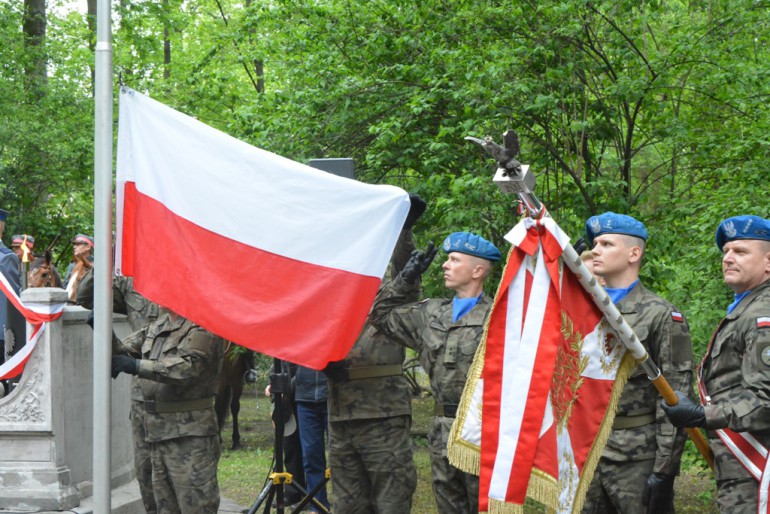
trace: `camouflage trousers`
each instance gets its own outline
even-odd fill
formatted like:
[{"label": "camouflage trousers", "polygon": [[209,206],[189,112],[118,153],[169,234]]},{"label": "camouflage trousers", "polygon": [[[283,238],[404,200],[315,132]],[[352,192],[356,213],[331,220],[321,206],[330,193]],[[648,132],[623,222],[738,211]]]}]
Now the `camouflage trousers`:
[{"label": "camouflage trousers", "polygon": [[449,433],[454,419],[445,417],[434,417],[428,437],[431,465],[431,472],[433,489],[437,504],[439,514],[476,514],[478,510],[479,480],[477,476],[463,472],[448,463],[447,448]]},{"label": "camouflage trousers", "polygon": [[221,450],[218,435],[209,436],[189,436],[151,443],[151,447],[153,490],[159,514],[213,514],[217,512],[220,501],[220,496],[217,478],[217,468]]},{"label": "camouflage trousers", "polygon": [[338,514],[402,514],[411,512],[412,497],[416,487],[417,478],[416,467],[413,460],[412,443],[410,435],[411,416],[406,415],[385,418],[329,422],[330,444],[329,461],[332,472],[332,487],[334,499],[333,513]]},{"label": "camouflage trousers", "polygon": [[131,405],[130,417],[132,429],[132,434],[134,449],[134,464],[136,476],[145,511],[148,514],[156,514],[157,510],[153,492],[152,479],[152,468],[150,444],[145,441],[144,414],[145,414],[142,402],[132,400]]},{"label": "camouflage trousers", "polygon": [[750,476],[746,478],[727,479],[717,480],[717,501],[719,508],[720,514],[755,514],[757,511],[759,482]]},{"label": "camouflage trousers", "polygon": [[[653,472],[654,464],[654,459],[619,462],[601,458],[587,492],[582,514],[646,514],[646,508],[641,501],[647,478]],[[654,514],[668,514],[663,512]]]}]

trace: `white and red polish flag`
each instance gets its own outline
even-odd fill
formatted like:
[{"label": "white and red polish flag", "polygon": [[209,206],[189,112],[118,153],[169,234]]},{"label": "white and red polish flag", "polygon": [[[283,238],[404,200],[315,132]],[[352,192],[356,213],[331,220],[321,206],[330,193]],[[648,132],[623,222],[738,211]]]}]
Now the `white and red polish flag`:
[{"label": "white and red polish flag", "polygon": [[635,362],[611,329],[576,276],[562,261],[562,252],[570,240],[550,217],[536,221],[528,218],[521,221],[506,237],[513,245],[491,313],[481,352],[475,357],[482,365],[471,370],[450,438],[450,461],[462,469],[480,474],[479,510],[483,512],[522,512],[525,499],[529,497],[560,513],[576,513],[581,511],[587,489],[611,428],[618,399],[629,372]]},{"label": "white and red polish flag", "polygon": [[147,298],[174,311],[222,337],[262,353],[319,370],[329,361],[343,359],[356,340],[375,296],[410,205],[408,195],[398,187],[367,184],[329,174],[244,143],[128,88],[122,88],[120,98],[117,167],[117,225],[116,272],[134,277],[134,287]]}]

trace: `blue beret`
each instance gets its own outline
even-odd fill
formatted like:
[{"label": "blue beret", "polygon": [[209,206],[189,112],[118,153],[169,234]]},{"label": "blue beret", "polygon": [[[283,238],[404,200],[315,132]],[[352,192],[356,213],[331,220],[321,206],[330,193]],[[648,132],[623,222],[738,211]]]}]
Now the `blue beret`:
[{"label": "blue beret", "polygon": [[8,211],[1,209],[0,210],[0,221],[6,221],[7,218],[10,213]]},{"label": "blue beret", "polygon": [[754,215],[742,215],[729,218],[721,222],[716,231],[716,244],[721,252],[725,243],[738,239],[761,240],[770,241],[770,220],[765,219]]},{"label": "blue beret", "polygon": [[478,235],[468,232],[455,232],[446,237],[442,245],[443,250],[447,253],[458,252],[476,256],[494,262],[501,260],[501,254],[495,245]]},{"label": "blue beret", "polygon": [[586,234],[589,248],[593,247],[594,238],[603,234],[619,234],[632,236],[640,238],[646,241],[648,237],[646,229],[643,223],[628,215],[617,214],[612,212],[607,212],[603,214],[589,218],[586,224]]}]

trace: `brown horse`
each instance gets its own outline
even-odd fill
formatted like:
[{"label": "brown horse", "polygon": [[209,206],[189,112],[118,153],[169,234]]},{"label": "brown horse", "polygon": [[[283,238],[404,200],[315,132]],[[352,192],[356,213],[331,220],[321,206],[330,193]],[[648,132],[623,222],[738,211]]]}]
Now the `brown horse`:
[{"label": "brown horse", "polygon": [[243,392],[244,384],[244,376],[249,367],[249,351],[229,341],[225,352],[219,387],[215,400],[215,409],[219,426],[220,436],[226,420],[228,407],[232,416],[232,450],[241,448],[238,421],[238,416],[240,409],[240,398]]},{"label": "brown horse", "polygon": [[27,276],[27,287],[55,287],[62,288],[62,281],[60,275],[52,262],[51,253],[48,249],[43,256],[36,256],[30,264]]}]

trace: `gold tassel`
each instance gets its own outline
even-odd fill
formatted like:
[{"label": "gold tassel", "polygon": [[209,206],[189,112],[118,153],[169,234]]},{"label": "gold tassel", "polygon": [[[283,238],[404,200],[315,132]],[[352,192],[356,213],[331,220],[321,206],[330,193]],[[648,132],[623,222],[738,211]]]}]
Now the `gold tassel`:
[{"label": "gold tassel", "polygon": [[[486,346],[490,320],[489,314],[485,321],[481,342],[477,348],[466,381],[457,411],[448,439],[448,459],[450,464],[461,470],[478,476],[480,472],[480,447],[463,439],[461,433],[466,420],[466,416],[472,401],[472,397],[482,373],[484,367]],[[492,306],[496,305],[505,273],[503,271]],[[506,262],[506,266],[513,251],[515,247],[510,247]]]},{"label": "gold tassel", "polygon": [[580,478],[575,502],[573,506],[572,512],[578,513],[582,511],[587,491],[607,442],[611,434],[618,403],[624,388],[633,369],[637,366],[638,362],[628,350],[627,350],[617,371],[609,404],[604,418],[585,463]]}]

